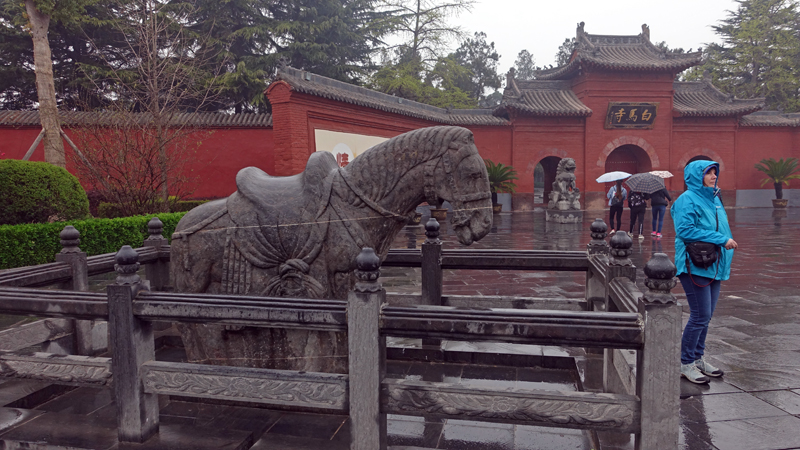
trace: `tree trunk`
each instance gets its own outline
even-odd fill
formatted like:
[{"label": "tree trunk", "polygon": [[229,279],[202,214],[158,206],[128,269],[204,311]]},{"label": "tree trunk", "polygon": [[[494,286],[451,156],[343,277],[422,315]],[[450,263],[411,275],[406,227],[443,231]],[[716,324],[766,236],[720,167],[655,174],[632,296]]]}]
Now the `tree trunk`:
[{"label": "tree trunk", "polygon": [[56,101],[51,52],[48,40],[49,16],[41,13],[36,7],[33,0],[26,0],[25,4],[30,23],[33,42],[35,72],[39,105],[39,113],[42,126],[45,131],[44,140],[45,161],[57,166],[66,167],[64,147],[60,132],[60,124]]},{"label": "tree trunk", "polygon": [[778,199],[782,199],[783,197],[783,192],[782,183],[774,183],[774,186],[776,194],[776,198]]}]

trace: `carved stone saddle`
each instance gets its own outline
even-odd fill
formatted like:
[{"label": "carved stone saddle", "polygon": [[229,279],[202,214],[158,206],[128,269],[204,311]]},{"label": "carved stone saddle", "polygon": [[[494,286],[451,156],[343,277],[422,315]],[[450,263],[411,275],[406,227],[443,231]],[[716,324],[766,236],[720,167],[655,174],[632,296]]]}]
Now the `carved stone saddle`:
[{"label": "carved stone saddle", "polygon": [[[273,177],[254,167],[243,168],[236,177],[237,191],[227,199],[227,210],[235,226],[228,230],[228,249],[232,245],[235,251],[226,251],[227,264],[226,275],[238,283],[249,283],[249,276],[239,260],[243,259],[253,266],[264,269],[278,268],[277,275],[272,278],[266,287],[262,286],[253,294],[307,297],[319,297],[326,291],[309,273],[309,269],[321,250],[328,223],[328,206],[334,174],[338,167],[333,156],[327,152],[315,152],[310,157],[304,172],[290,177]],[[233,293],[250,293],[250,288],[244,289],[229,282],[226,291]]]}]

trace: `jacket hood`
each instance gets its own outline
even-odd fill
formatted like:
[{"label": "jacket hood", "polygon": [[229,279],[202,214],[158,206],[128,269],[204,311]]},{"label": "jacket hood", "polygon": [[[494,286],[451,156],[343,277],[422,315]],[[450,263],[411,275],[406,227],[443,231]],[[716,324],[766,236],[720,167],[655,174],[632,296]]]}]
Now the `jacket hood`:
[{"label": "jacket hood", "polygon": [[[713,161],[703,160],[690,162],[684,169],[684,179],[688,189],[699,193],[703,191],[703,177],[710,168],[716,168],[717,174],[717,184],[720,176],[720,170],[719,163]],[[712,193],[715,193],[717,189],[716,182],[714,188],[705,188],[713,190]]]}]

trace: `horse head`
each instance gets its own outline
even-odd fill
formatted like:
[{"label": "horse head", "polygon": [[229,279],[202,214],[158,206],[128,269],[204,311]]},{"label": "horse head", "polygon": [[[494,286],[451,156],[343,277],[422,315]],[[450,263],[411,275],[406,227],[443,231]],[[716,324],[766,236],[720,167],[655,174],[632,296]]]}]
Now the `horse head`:
[{"label": "horse head", "polygon": [[459,242],[465,245],[469,245],[485,236],[491,230],[492,216],[491,193],[486,166],[475,145],[473,135],[469,130],[461,129],[464,131],[449,143],[448,147],[440,157],[430,161],[425,171],[425,197],[430,205],[440,205],[442,200],[447,200],[453,207],[451,222]]}]

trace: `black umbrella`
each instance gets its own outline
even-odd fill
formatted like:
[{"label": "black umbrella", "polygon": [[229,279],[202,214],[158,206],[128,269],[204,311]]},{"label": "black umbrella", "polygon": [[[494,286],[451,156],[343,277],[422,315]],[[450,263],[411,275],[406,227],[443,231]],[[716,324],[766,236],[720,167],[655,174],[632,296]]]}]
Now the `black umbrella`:
[{"label": "black umbrella", "polygon": [[625,181],[625,182],[632,191],[650,194],[665,188],[664,179],[651,173],[639,173],[633,175]]}]

